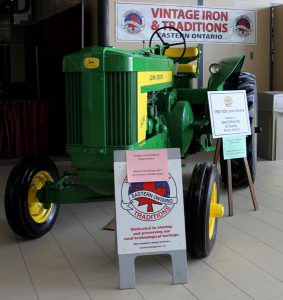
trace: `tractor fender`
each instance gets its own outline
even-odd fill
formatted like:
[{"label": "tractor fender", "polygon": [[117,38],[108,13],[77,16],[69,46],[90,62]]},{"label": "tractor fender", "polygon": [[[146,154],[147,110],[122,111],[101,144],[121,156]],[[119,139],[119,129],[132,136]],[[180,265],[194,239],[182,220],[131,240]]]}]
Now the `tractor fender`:
[{"label": "tractor fender", "polygon": [[223,90],[223,88],[224,84],[231,75],[235,73],[239,73],[240,72],[244,62],[245,56],[245,55],[237,57],[226,58],[217,63],[219,67],[219,72],[215,74],[211,74],[211,77],[209,78],[208,85],[208,90],[211,91],[220,90],[218,91]]}]

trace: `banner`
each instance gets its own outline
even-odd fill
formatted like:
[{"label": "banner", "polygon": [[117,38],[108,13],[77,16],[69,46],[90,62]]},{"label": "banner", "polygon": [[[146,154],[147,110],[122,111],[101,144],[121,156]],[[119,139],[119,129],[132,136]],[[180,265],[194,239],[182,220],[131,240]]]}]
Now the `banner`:
[{"label": "banner", "polygon": [[[256,10],[241,10],[235,9],[213,8],[201,6],[191,6],[163,4],[124,3],[116,3],[116,41],[148,41],[155,30],[165,26],[173,27],[179,30],[184,36],[187,42],[200,43],[223,43],[256,44]],[[181,35],[177,32],[167,28],[159,32],[159,37],[155,35],[154,41],[166,40],[181,42]]]}]

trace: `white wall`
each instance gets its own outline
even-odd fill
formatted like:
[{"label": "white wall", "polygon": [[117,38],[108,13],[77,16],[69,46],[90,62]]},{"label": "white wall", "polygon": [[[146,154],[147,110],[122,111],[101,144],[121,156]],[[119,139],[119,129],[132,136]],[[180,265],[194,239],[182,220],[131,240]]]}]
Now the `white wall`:
[{"label": "white wall", "polygon": [[273,85],[273,89],[283,91],[283,78],[282,74],[283,70],[283,41],[282,37],[283,23],[283,6],[279,6],[274,9],[274,53],[273,78],[274,80]]}]

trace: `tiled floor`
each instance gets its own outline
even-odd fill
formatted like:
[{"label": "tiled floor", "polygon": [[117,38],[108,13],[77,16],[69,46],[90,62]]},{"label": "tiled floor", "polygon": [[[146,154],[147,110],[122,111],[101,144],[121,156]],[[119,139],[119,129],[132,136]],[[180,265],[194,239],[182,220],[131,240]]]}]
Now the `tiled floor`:
[{"label": "tiled floor", "polygon": [[[27,241],[15,236],[11,231],[6,221],[3,206],[3,202],[5,183],[11,166],[1,162],[0,171],[0,300],[74,300],[105,299],[125,300],[152,299],[156,300],[177,299],[225,299],[234,300],[257,299],[283,299],[283,161],[277,162],[259,161],[255,186],[260,209],[254,213],[248,189],[234,191],[234,217],[227,217],[227,197],[224,190],[221,197],[226,209],[226,215],[220,220],[219,224],[216,244],[210,256],[202,260],[188,258],[188,283],[183,285],[171,285],[171,263],[168,256],[139,257],[136,262],[136,273],[137,285],[135,290],[119,290],[119,276],[115,254],[114,232],[101,230],[114,216],[114,201],[90,204],[62,206],[59,216],[52,231],[38,240]],[[207,154],[190,157],[190,163],[185,169],[184,181],[187,181],[194,160],[210,159]],[[70,164],[61,162],[57,164],[62,170]]]}]

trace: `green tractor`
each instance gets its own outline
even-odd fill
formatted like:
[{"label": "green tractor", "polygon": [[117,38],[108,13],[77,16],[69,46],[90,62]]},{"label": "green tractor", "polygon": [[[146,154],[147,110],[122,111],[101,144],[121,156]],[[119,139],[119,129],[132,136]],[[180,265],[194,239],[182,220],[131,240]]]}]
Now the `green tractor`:
[{"label": "green tractor", "polygon": [[[27,157],[20,160],[12,170],[7,181],[5,196],[5,209],[8,222],[15,233],[28,238],[37,238],[45,234],[52,228],[57,216],[60,204],[113,200],[114,192],[113,151],[118,150],[137,150],[158,148],[179,147],[183,158],[200,151],[213,151],[207,95],[207,91],[230,89],[247,89],[251,124],[254,120],[253,106],[255,95],[255,80],[253,75],[241,73],[244,56],[225,59],[210,66],[211,75],[207,89],[193,89],[192,82],[198,75],[198,63],[201,51],[196,47],[187,48],[183,35],[178,31],[183,40],[179,43],[171,44],[164,41],[160,34],[160,30],[177,30],[172,28],[165,27],[155,31],[150,39],[150,47],[132,51],[121,50],[111,47],[87,47],[78,52],[65,56],[63,64],[66,85],[67,139],[66,148],[75,170],[74,174],[66,173],[60,177],[54,163],[48,157]],[[223,205],[219,204],[219,177],[216,166],[209,162],[203,162],[196,165],[193,171],[188,192],[184,197],[185,205],[187,248],[189,253],[198,257],[206,257],[210,252],[216,239],[217,221],[224,213]],[[233,171],[233,182],[239,185],[246,185],[242,172],[245,167],[235,160]],[[252,175],[255,176],[255,143],[252,135],[248,144],[249,161]],[[160,45],[151,46],[151,42],[156,36],[161,40]],[[77,176],[81,183],[77,184],[70,180],[70,176]],[[226,172],[224,163],[221,171]],[[171,46],[182,46],[177,48]]]}]

